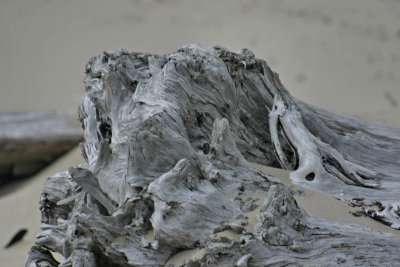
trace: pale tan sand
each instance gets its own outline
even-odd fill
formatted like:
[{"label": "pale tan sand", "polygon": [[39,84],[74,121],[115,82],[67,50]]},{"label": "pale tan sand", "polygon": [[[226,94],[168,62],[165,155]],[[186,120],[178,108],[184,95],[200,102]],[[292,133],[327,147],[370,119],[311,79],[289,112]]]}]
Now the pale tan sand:
[{"label": "pale tan sand", "polygon": [[289,177],[289,171],[252,163],[256,168],[263,172],[274,176],[278,178],[287,186],[297,191],[301,191],[303,195],[296,195],[295,198],[299,205],[309,214],[332,221],[355,224],[369,228],[374,231],[381,232],[390,233],[400,237],[400,231],[394,229],[376,221],[368,217],[356,217],[349,212],[357,210],[351,207],[342,201],[334,197],[327,194],[312,191],[302,187],[293,184]]},{"label": "pale tan sand", "polygon": [[[36,234],[40,232],[40,220],[39,201],[44,182],[46,178],[58,172],[67,170],[70,166],[78,164],[83,162],[79,148],[76,148],[59,159],[52,165],[22,184],[18,190],[4,196],[0,197],[0,212],[1,216],[0,223],[0,266],[20,267],[24,265],[27,253],[34,242]],[[3,248],[8,242],[21,228],[27,228],[28,231],[23,240],[8,249]],[[2,188],[3,193],[8,188]]]},{"label": "pale tan sand", "polygon": [[190,259],[193,260],[197,260],[202,258],[205,254],[205,249],[203,248],[204,249],[195,248],[197,249],[192,249],[184,250],[180,252],[175,255],[170,259],[169,259],[165,265],[166,266],[173,264],[177,266],[183,265],[183,264],[188,262]]},{"label": "pale tan sand", "polygon": [[152,229],[153,230],[149,230],[147,234],[144,236],[146,241],[150,243],[154,242],[155,240],[154,230]]},{"label": "pale tan sand", "polygon": [[391,0],[378,1],[374,0],[320,0],[316,5],[315,0],[260,1],[171,0],[167,1],[151,0],[146,1],[70,0],[5,0],[0,2],[0,92],[0,110],[62,109],[76,109],[84,90],[81,81],[84,76],[84,67],[89,58],[105,50],[114,50],[122,47],[132,51],[145,51],[162,54],[175,51],[183,45],[193,43],[209,46],[217,44],[236,50],[246,47],[252,50],[257,57],[266,59],[273,69],[278,72],[284,84],[296,97],[329,110],[371,119],[377,119],[400,126],[400,62],[400,2]]},{"label": "pale tan sand", "polygon": [[[196,260],[201,259],[204,255],[206,251],[204,248],[196,248],[194,249],[190,249],[184,250],[178,253],[168,260],[165,266],[168,266],[169,264],[173,264],[177,266],[182,265],[190,260]],[[213,247],[226,247],[230,246],[234,243],[232,242],[230,243],[222,242],[217,241],[222,238],[226,238],[233,241],[238,242],[240,241],[240,236],[231,230],[226,230],[209,236],[214,241],[213,243]]]},{"label": "pale tan sand", "polygon": [[[28,228],[28,232],[23,241],[19,243],[7,250],[0,248],[0,262],[7,262],[8,266],[23,266],[27,252],[34,241],[36,235],[40,229],[40,215],[38,202],[45,178],[56,173],[56,172],[66,170],[69,166],[78,164],[82,162],[79,149],[77,148],[60,159],[51,166],[21,186],[20,190],[16,191],[0,198],[0,213],[9,215],[1,218],[0,236],[4,246],[13,235],[21,228]],[[373,220],[368,217],[356,217],[349,213],[354,209],[343,202],[333,197],[326,194],[311,191],[292,184],[289,178],[289,172],[284,170],[278,169],[256,164],[253,165],[260,170],[278,178],[286,185],[293,189],[302,191],[304,195],[296,195],[296,199],[299,205],[308,213],[329,220],[358,225],[369,228],[374,231],[390,233],[400,237],[400,232]],[[170,259],[169,263],[179,264],[191,259],[201,258],[204,253],[203,249],[184,250]],[[246,214],[249,223],[246,227],[249,231],[253,231],[256,223],[256,216],[258,209]],[[215,239],[223,237],[233,240],[238,241],[239,236],[231,231],[226,231],[210,236]],[[154,242],[154,234],[152,230],[145,236],[148,242]],[[250,196],[259,205],[262,198],[258,195]],[[215,243],[219,246],[226,246],[226,243]],[[121,239],[115,241],[122,243],[125,241]]]},{"label": "pale tan sand", "polygon": [[[302,195],[296,195],[295,198],[297,202],[308,214],[325,219],[342,223],[349,223],[357,226],[366,227],[376,232],[389,233],[394,235],[400,238],[400,232],[382,224],[368,217],[356,217],[349,212],[357,210],[349,206],[341,200],[327,194],[312,191],[302,187],[293,184],[289,177],[289,171],[270,167],[253,163],[256,168],[263,172],[274,176],[281,180],[285,185],[296,191],[301,191]],[[200,259],[205,253],[204,249],[197,248],[185,250],[177,254],[168,261],[166,265],[171,264],[180,265],[186,263],[190,260]],[[246,199],[250,198],[254,200],[257,206],[255,209],[250,212],[245,213],[248,223],[245,227],[249,232],[254,232],[257,221],[256,217],[260,210],[264,197],[263,195],[251,195],[246,197]],[[228,230],[209,236],[215,239],[224,237],[237,242],[240,240],[240,236],[232,231]],[[216,246],[229,246],[229,243],[218,243],[217,241]],[[236,223],[241,224],[238,220]],[[226,197],[232,197],[227,195]]]},{"label": "pale tan sand", "polygon": [[254,200],[254,203],[256,207],[255,209],[249,212],[244,213],[244,215],[248,218],[247,220],[247,224],[245,227],[246,230],[250,232],[255,232],[255,227],[258,222],[257,219],[257,214],[259,214],[261,208],[264,201],[264,195],[250,195],[252,196],[248,196],[243,199],[245,201],[248,199],[250,199]]},{"label": "pale tan sand", "polygon": [[[0,111],[55,109],[76,109],[84,91],[81,80],[84,76],[84,67],[89,58],[105,50],[112,50],[122,47],[132,51],[146,51],[156,53],[170,53],[185,44],[196,43],[206,46],[218,44],[236,50],[246,47],[252,50],[257,57],[266,59],[293,95],[305,101],[333,111],[366,119],[377,120],[400,126],[400,36],[400,2],[389,0],[380,1],[372,0],[320,0],[317,4],[312,0],[262,1],[216,1],[212,0],[168,1],[151,0],[147,1],[65,0],[5,0],[0,2]],[[7,252],[0,248],[0,265],[5,262],[9,266],[23,266],[25,255],[34,240],[35,229],[39,229],[40,215],[37,209],[44,178],[81,161],[76,150],[74,156],[67,156],[27,183],[19,183],[5,189],[0,189],[0,196],[9,191],[8,195],[0,198],[0,238],[3,246],[20,227],[30,227],[25,240]],[[303,190],[306,197],[297,196],[299,203],[311,213],[319,216],[357,223],[366,222],[375,224],[374,229],[391,232],[396,231],[366,218],[357,218],[348,213],[348,206],[334,198]],[[284,181],[288,174],[283,171],[279,176]],[[338,207],[328,212],[324,205]],[[60,164],[69,158],[71,163]],[[276,172],[274,168],[267,172]]]}]

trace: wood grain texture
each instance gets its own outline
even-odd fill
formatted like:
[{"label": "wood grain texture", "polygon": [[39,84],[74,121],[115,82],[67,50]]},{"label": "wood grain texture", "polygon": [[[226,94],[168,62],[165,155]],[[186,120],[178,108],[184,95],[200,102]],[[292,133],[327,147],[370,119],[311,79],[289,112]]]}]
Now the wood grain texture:
[{"label": "wood grain texture", "polygon": [[[85,131],[85,142],[81,144],[82,152],[87,163],[51,177],[46,181],[41,199],[43,230],[38,236],[37,243],[29,255],[27,266],[40,266],[36,263],[48,257],[46,249],[60,253],[67,259],[61,266],[163,266],[180,253],[195,251],[196,256],[186,258],[186,266],[333,266],[392,265],[399,260],[400,240],[388,235],[374,233],[364,228],[326,221],[309,215],[297,205],[292,192],[276,178],[258,171],[249,162],[291,169],[293,181],[304,186],[355,200],[366,213],[396,227],[399,221],[399,172],[400,130],[385,125],[365,122],[329,113],[294,99],[283,86],[278,77],[263,60],[258,59],[247,49],[234,53],[222,47],[204,48],[190,44],[171,54],[163,56],[142,53],[129,53],[124,50],[105,52],[89,61],[85,80],[86,90],[79,109],[79,116]],[[48,266],[56,266],[49,259]]]}]

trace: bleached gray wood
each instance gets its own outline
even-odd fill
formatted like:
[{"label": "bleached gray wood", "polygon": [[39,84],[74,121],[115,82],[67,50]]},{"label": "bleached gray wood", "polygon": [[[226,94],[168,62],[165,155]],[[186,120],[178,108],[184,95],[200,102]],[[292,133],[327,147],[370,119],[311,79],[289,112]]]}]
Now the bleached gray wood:
[{"label": "bleached gray wood", "polygon": [[110,199],[104,194],[99,185],[97,178],[88,170],[83,168],[75,167],[71,167],[68,171],[73,179],[85,192],[89,193],[91,197],[95,198],[103,206],[107,209],[108,214],[113,214],[116,209],[114,205]]},{"label": "bleached gray wood", "polygon": [[346,184],[363,186],[364,187],[378,188],[379,184],[372,179],[377,178],[377,173],[347,161],[343,157],[338,151],[311,134],[304,125],[301,115],[293,106],[291,109],[286,109],[284,103],[279,95],[275,95],[273,108],[270,114],[270,132],[274,146],[281,163],[282,167],[288,168],[287,160],[281,148],[277,131],[278,121],[282,125],[285,135],[293,145],[299,157],[298,167],[292,172],[290,177],[295,183],[307,186],[309,181],[315,184],[320,184],[322,188],[328,186],[328,177],[335,182],[334,178],[338,178]]},{"label": "bleached gray wood", "polygon": [[[125,51],[105,52],[91,59],[86,68],[86,92],[80,105],[79,116],[85,131],[85,142],[81,146],[86,163],[47,179],[41,198],[43,231],[38,235],[36,246],[27,261],[27,266],[40,266],[34,261],[48,257],[47,249],[61,253],[66,259],[62,266],[161,266],[174,262],[181,252],[196,254],[186,259],[187,266],[391,266],[399,261],[400,240],[387,234],[374,233],[365,228],[330,222],[308,215],[297,205],[292,192],[276,178],[256,170],[249,161],[291,169],[294,182],[349,199],[352,205],[359,205],[371,216],[395,227],[399,220],[399,173],[400,130],[386,125],[365,122],[329,113],[296,100],[287,91],[265,61],[257,59],[247,48],[236,54],[222,47],[204,48],[190,44],[169,55],[163,56]],[[56,265],[49,259],[49,266]]]},{"label": "bleached gray wood", "polygon": [[0,184],[11,181],[17,178],[28,176],[38,171],[63,154],[78,144],[83,138],[83,132],[77,121],[75,112],[59,111],[40,111],[36,112],[0,112]]}]

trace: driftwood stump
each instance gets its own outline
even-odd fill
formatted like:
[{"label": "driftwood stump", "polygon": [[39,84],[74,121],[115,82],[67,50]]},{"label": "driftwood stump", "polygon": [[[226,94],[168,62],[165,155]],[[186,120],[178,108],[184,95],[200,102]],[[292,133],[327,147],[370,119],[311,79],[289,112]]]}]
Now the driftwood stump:
[{"label": "driftwood stump", "polygon": [[388,235],[379,234],[355,226],[330,222],[308,215],[297,205],[292,192],[275,178],[257,171],[249,162],[253,162],[292,170],[291,179],[296,183],[314,189],[342,196],[363,208],[365,213],[395,228],[399,228],[400,150],[400,129],[333,114],[301,102],[292,97],[265,61],[258,59],[247,49],[234,53],[221,47],[207,49],[190,44],[169,55],[161,56],[143,53],[129,53],[124,50],[104,53],[91,59],[86,68],[86,92],[80,105],[79,116],[85,131],[85,142],[81,146],[86,165],[73,167],[46,180],[41,199],[43,229],[29,255],[26,266],[57,265],[49,251],[61,253],[67,259],[60,266],[161,266],[179,263],[178,256],[187,255],[186,266],[349,266],[368,265],[391,266],[400,260],[400,240]]}]

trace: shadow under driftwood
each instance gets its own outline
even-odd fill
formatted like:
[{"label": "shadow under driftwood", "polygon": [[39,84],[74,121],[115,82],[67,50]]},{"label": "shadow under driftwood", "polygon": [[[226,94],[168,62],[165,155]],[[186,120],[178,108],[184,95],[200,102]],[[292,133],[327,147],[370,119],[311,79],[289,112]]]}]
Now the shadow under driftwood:
[{"label": "shadow under driftwood", "polygon": [[77,145],[83,138],[83,132],[77,121],[76,112],[62,111],[42,111],[38,112],[0,112],[0,186],[28,177],[38,172],[59,157]]}]

